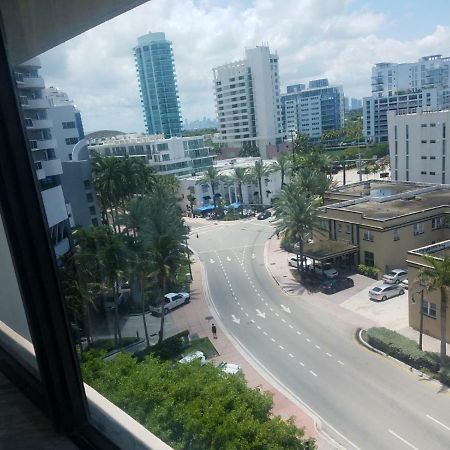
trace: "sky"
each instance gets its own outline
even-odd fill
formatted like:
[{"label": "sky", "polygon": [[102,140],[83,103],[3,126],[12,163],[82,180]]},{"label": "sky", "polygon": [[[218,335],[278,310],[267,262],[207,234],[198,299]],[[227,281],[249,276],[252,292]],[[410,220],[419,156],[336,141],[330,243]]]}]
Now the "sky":
[{"label": "sky", "polygon": [[191,121],[205,117],[215,118],[212,72],[213,67],[243,58],[245,49],[266,43],[279,55],[279,69],[283,93],[287,85],[307,82],[311,79],[328,78],[332,84],[342,85],[346,96],[360,98],[371,94],[371,67],[378,62],[412,62],[425,55],[440,54],[450,57],[450,0],[435,0],[431,3],[415,0],[229,0],[152,0],[42,54],[42,74],[47,86],[55,86],[66,92],[81,111],[85,130],[92,131],[103,129],[137,132],[145,132],[132,48],[136,45],[138,36],[151,32],[163,31],[172,43],[183,119]]}]

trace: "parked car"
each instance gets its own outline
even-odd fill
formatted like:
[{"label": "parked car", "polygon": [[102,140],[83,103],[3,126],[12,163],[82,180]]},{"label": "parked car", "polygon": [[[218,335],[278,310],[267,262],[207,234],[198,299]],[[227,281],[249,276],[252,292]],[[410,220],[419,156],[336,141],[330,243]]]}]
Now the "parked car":
[{"label": "parked car", "polygon": [[406,279],[407,279],[407,271],[403,269],[393,269],[393,270],[383,276],[383,281],[390,284],[398,284],[402,281]]},{"label": "parked car", "polygon": [[335,278],[327,280],[323,283],[321,287],[321,291],[326,294],[332,294],[354,286],[354,281],[350,278]]},{"label": "parked car", "polygon": [[222,361],[218,366],[218,368],[222,370],[222,372],[229,374],[236,374],[241,371],[241,367],[238,365],[233,363],[229,363]]},{"label": "parked car", "polygon": [[406,290],[408,290],[408,279],[406,279],[402,281],[401,280],[400,285]]},{"label": "parked car", "polygon": [[[163,310],[165,315],[171,310],[183,304],[189,303],[190,299],[190,294],[185,292],[181,292],[179,293],[169,293],[165,295],[164,306]],[[149,309],[152,314],[156,314],[160,315],[162,311],[160,306],[150,306]]]},{"label": "parked car", "polygon": [[[290,255],[288,258],[288,264],[290,267],[297,268],[297,255],[293,254],[295,255]],[[304,267],[306,268],[313,263],[311,259],[304,257]],[[299,259],[299,266],[300,264],[300,257]]]},{"label": "parked car", "polygon": [[266,210],[265,210],[256,215],[257,220],[262,220],[266,219],[272,215],[270,211]]},{"label": "parked car", "polygon": [[186,355],[181,359],[180,358],[179,363],[183,364],[187,364],[192,362],[193,361],[199,360],[202,366],[206,364],[207,362],[206,358],[203,352],[199,351],[195,351]]},{"label": "parked car", "polygon": [[316,263],[315,266],[310,265],[309,268],[319,275],[323,275],[327,278],[334,278],[338,277],[338,271],[333,267],[331,263]]},{"label": "parked car", "polygon": [[388,299],[399,295],[403,295],[405,291],[403,287],[399,285],[395,284],[388,284],[386,283],[375,287],[369,291],[369,298],[374,300],[378,300],[384,301]]},{"label": "parked car", "polygon": [[388,172],[381,172],[380,174],[380,178],[386,178],[390,176],[390,173]]}]

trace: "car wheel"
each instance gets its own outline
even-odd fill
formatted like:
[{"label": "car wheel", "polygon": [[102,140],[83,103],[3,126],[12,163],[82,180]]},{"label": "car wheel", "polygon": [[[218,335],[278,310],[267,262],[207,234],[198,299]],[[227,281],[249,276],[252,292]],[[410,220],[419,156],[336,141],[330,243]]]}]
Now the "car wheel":
[{"label": "car wheel", "polygon": [[164,313],[166,316],[169,312],[169,309],[168,308],[164,308]]},{"label": "car wheel", "polygon": [[398,278],[395,282],[395,284],[399,284],[400,282],[400,281]]},{"label": "car wheel", "polygon": [[403,295],[404,294],[404,290],[402,288],[399,292],[399,295]]},{"label": "car wheel", "polygon": [[190,298],[189,297],[185,299],[184,303],[187,304],[190,302]]},{"label": "car wheel", "polygon": [[382,301],[386,301],[387,300],[387,296],[383,296],[382,299]]}]

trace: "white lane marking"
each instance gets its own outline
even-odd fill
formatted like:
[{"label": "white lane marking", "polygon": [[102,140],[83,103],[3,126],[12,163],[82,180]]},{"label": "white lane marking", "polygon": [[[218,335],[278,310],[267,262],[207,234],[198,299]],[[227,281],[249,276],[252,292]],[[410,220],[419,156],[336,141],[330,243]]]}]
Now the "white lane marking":
[{"label": "white lane marking", "polygon": [[238,300],[237,305],[240,305],[240,302]]},{"label": "white lane marking", "polygon": [[261,294],[260,293],[256,294],[260,297],[261,297]]},{"label": "white lane marking", "polygon": [[256,312],[257,316],[261,317],[261,318],[265,319],[266,315],[263,311],[262,313],[259,309],[256,309]]},{"label": "white lane marking", "polygon": [[256,323],[255,322],[252,318],[250,322],[252,323]]},{"label": "white lane marking", "polygon": [[270,306],[270,311],[273,312],[273,308],[271,307]]},{"label": "white lane marking", "polygon": [[214,259],[211,258],[210,261],[211,264],[214,264],[215,263]]},{"label": "white lane marking", "polygon": [[279,348],[282,350],[284,350],[284,347],[281,345],[279,345]]},{"label": "white lane marking", "polygon": [[427,414],[426,417],[435,422],[441,426],[449,431],[450,431],[450,427],[449,427],[436,419],[433,417]]},{"label": "white lane marking", "polygon": [[288,313],[292,313],[291,312],[290,308],[285,306],[282,304],[280,305],[283,310]]},{"label": "white lane marking", "polygon": [[306,338],[307,343],[308,342],[310,342],[312,341],[308,338]]},{"label": "white lane marking", "polygon": [[289,328],[293,329],[293,325],[289,324]]},{"label": "white lane marking", "polygon": [[338,363],[343,366],[344,366],[344,363],[342,361],[338,360]]},{"label": "white lane marking", "polygon": [[254,290],[257,294],[257,289],[255,288],[254,289]]},{"label": "white lane marking", "polygon": [[249,317],[249,314],[247,313],[245,313],[246,317]]},{"label": "white lane marking", "polygon": [[319,350],[320,350],[320,346],[319,345],[315,345],[315,347]]},{"label": "white lane marking", "polygon": [[286,320],[284,319],[281,320],[283,321],[281,322],[286,323]]},{"label": "white lane marking", "polygon": [[297,331],[295,332],[299,335],[303,334],[299,331]]},{"label": "white lane marking", "polygon": [[328,352],[325,354],[330,357],[332,357],[332,354]]},{"label": "white lane marking", "polygon": [[269,334],[265,331],[263,331],[263,334],[266,336]]},{"label": "white lane marking", "polygon": [[299,363],[303,368],[305,365],[303,362],[299,361]]},{"label": "white lane marking", "polygon": [[277,341],[273,338],[271,338],[272,343],[273,342],[275,342]]},{"label": "white lane marking", "polygon": [[319,376],[316,374],[316,373],[311,370],[309,372],[315,377]]},{"label": "white lane marking", "polygon": [[389,429],[388,428],[389,433],[390,433],[405,444],[406,445],[415,450],[417,450],[419,449],[412,444],[403,438],[393,431]]},{"label": "white lane marking", "polygon": [[243,311],[243,307],[240,307],[241,311]]},{"label": "white lane marking", "polygon": [[279,314],[277,313],[275,313],[276,317],[279,317]]},{"label": "white lane marking", "polygon": [[294,358],[294,355],[291,353],[289,353],[289,356],[292,358]]},{"label": "white lane marking", "polygon": [[252,252],[251,258],[254,259],[256,258],[256,255],[253,253]]},{"label": "white lane marking", "polygon": [[233,314],[230,316],[232,317],[232,321],[236,323],[236,324],[240,324],[240,318],[238,318]]},{"label": "white lane marking", "polygon": [[228,255],[227,258],[226,258],[229,263],[231,260],[231,259]]},{"label": "white lane marking", "polygon": [[257,329],[261,330],[261,328],[258,324],[257,327]]}]

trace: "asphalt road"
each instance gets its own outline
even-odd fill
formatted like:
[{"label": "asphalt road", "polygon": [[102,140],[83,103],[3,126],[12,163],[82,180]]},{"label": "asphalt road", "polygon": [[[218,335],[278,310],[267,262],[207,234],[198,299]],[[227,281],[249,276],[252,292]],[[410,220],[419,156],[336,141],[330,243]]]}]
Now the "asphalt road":
[{"label": "asphalt road", "polygon": [[210,224],[198,228],[193,224],[190,245],[196,252],[205,266],[211,299],[226,329],[266,371],[289,392],[306,405],[319,417],[324,431],[346,449],[403,449],[450,450],[450,396],[435,383],[423,380],[406,369],[363,348],[355,339],[355,327],[320,306],[315,307],[300,298],[285,295],[271,278],[264,265],[264,244],[273,231],[269,222],[252,220],[248,221]]}]

